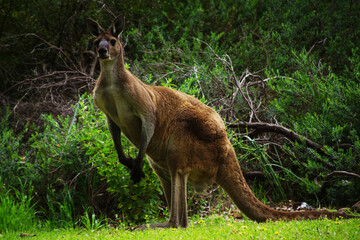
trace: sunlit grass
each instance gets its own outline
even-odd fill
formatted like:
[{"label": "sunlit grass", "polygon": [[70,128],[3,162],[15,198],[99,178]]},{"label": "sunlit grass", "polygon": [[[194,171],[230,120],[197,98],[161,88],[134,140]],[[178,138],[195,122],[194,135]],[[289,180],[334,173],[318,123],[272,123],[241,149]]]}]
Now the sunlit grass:
[{"label": "sunlit grass", "polygon": [[[242,221],[238,221],[231,219],[226,219],[221,216],[213,216],[191,223],[187,229],[152,229],[141,231],[132,231],[119,228],[104,228],[94,231],[77,228],[78,229],[58,229],[50,231],[45,230],[28,233],[37,235],[31,239],[103,239],[351,239],[358,240],[360,235],[360,219],[342,220],[328,220],[298,221],[284,222],[280,221],[274,222],[258,223],[248,220]],[[20,233],[12,233],[7,235],[3,235],[1,239],[20,239]]]}]

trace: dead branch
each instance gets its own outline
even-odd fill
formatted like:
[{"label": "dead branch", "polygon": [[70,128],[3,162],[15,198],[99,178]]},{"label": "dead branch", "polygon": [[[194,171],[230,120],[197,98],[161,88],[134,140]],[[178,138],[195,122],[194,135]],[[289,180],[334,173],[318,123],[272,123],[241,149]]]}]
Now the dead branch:
[{"label": "dead branch", "polygon": [[[50,48],[54,49],[59,53],[61,58],[63,57],[72,65],[68,67],[65,60],[63,61],[66,65],[67,67],[71,69],[76,69],[74,70],[79,71],[78,67],[77,66],[72,60],[63,50],[61,47],[58,47],[52,44],[51,43],[40,36],[34,33],[27,33],[22,35],[25,37],[31,36],[37,38],[45,44],[49,46]],[[35,47],[32,52],[34,52],[36,48],[37,47]],[[20,34],[19,37],[21,36]]]},{"label": "dead branch", "polygon": [[256,119],[256,120],[260,122],[259,118],[258,118],[253,106],[253,102],[250,97],[248,91],[246,96],[242,89],[243,88],[243,84],[248,77],[252,75],[247,71],[243,73],[243,76],[242,76],[240,81],[238,80],[234,71],[230,57],[227,55],[229,60],[228,64],[233,75],[236,85],[238,88],[242,96],[247,103],[251,111],[250,114],[250,116],[249,123],[250,121],[251,123],[253,115]]},{"label": "dead branch", "polygon": [[330,179],[334,177],[340,176],[344,176],[360,179],[360,175],[355,173],[344,171],[334,171],[332,172],[325,177],[324,182],[324,183],[329,182]]},{"label": "dead branch", "polygon": [[334,171],[330,173],[324,178],[324,180],[322,184],[321,184],[317,181],[318,177],[315,178],[314,181],[317,186],[321,187],[321,192],[324,192],[325,190],[325,189],[329,188],[331,184],[330,179],[341,176],[354,178],[356,179],[360,179],[360,175],[355,173],[344,171]]},{"label": "dead branch", "polygon": [[[243,173],[244,177],[248,180],[249,179],[259,178],[257,179],[265,179],[266,175],[263,171],[247,171],[249,172],[245,172]],[[281,171],[275,171],[275,172],[277,175],[283,172]]]},{"label": "dead branch", "polygon": [[287,128],[279,125],[269,123],[259,122],[255,122],[251,123],[247,122],[236,122],[238,123],[234,123],[228,124],[228,127],[233,128],[253,128],[256,130],[250,135],[257,135],[266,132],[272,132],[281,134],[285,136],[291,140],[297,142],[305,142],[307,147],[313,148],[322,153],[323,153],[323,145],[317,143],[303,136],[302,136]]}]

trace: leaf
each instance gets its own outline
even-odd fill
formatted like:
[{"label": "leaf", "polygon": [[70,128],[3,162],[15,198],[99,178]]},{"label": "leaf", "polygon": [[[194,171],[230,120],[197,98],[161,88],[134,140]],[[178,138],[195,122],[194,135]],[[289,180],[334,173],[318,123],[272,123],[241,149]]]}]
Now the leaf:
[{"label": "leaf", "polygon": [[86,151],[86,155],[93,155],[96,151],[92,148],[90,148]]}]

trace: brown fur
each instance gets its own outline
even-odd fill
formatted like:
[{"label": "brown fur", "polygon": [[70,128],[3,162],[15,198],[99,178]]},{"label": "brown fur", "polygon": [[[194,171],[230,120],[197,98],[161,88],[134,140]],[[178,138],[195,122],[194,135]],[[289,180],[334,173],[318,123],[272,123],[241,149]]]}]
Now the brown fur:
[{"label": "brown fur", "polygon": [[[258,221],[285,219],[313,219],[323,216],[333,217],[346,216],[336,213],[314,211],[298,212],[287,212],[274,210],[263,204],[255,197],[244,178],[233,148],[227,136],[224,124],[219,115],[212,109],[193,97],[177,91],[163,87],[146,85],[124,67],[123,47],[117,37],[118,32],[104,31],[96,22],[89,20],[89,27],[97,37],[95,41],[99,48],[100,41],[108,42],[107,55],[100,56],[101,73],[94,88],[93,95],[95,104],[106,114],[120,161],[131,169],[133,180],[139,181],[142,176],[142,163],[145,152],[149,157],[149,162],[160,179],[170,211],[170,220],[165,223],[152,225],[149,227],[187,227],[187,212],[186,183],[189,179],[198,191],[202,191],[214,182],[218,183],[229,195],[242,212],[252,219]],[[119,137],[122,132],[139,150],[139,156],[134,160],[126,157],[122,151]],[[110,29],[114,30],[119,24],[114,23]],[[116,40],[116,44],[112,47],[111,40]]]}]

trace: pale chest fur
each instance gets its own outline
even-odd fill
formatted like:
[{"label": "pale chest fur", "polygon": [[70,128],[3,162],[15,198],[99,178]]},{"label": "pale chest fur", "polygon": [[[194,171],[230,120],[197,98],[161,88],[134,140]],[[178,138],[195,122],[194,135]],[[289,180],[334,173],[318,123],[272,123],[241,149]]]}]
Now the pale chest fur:
[{"label": "pale chest fur", "polygon": [[141,121],[131,102],[119,85],[116,81],[120,81],[119,80],[109,78],[105,79],[97,79],[99,81],[93,91],[93,98],[96,106],[116,123],[121,129],[128,138],[137,146],[140,139],[141,127]]}]

